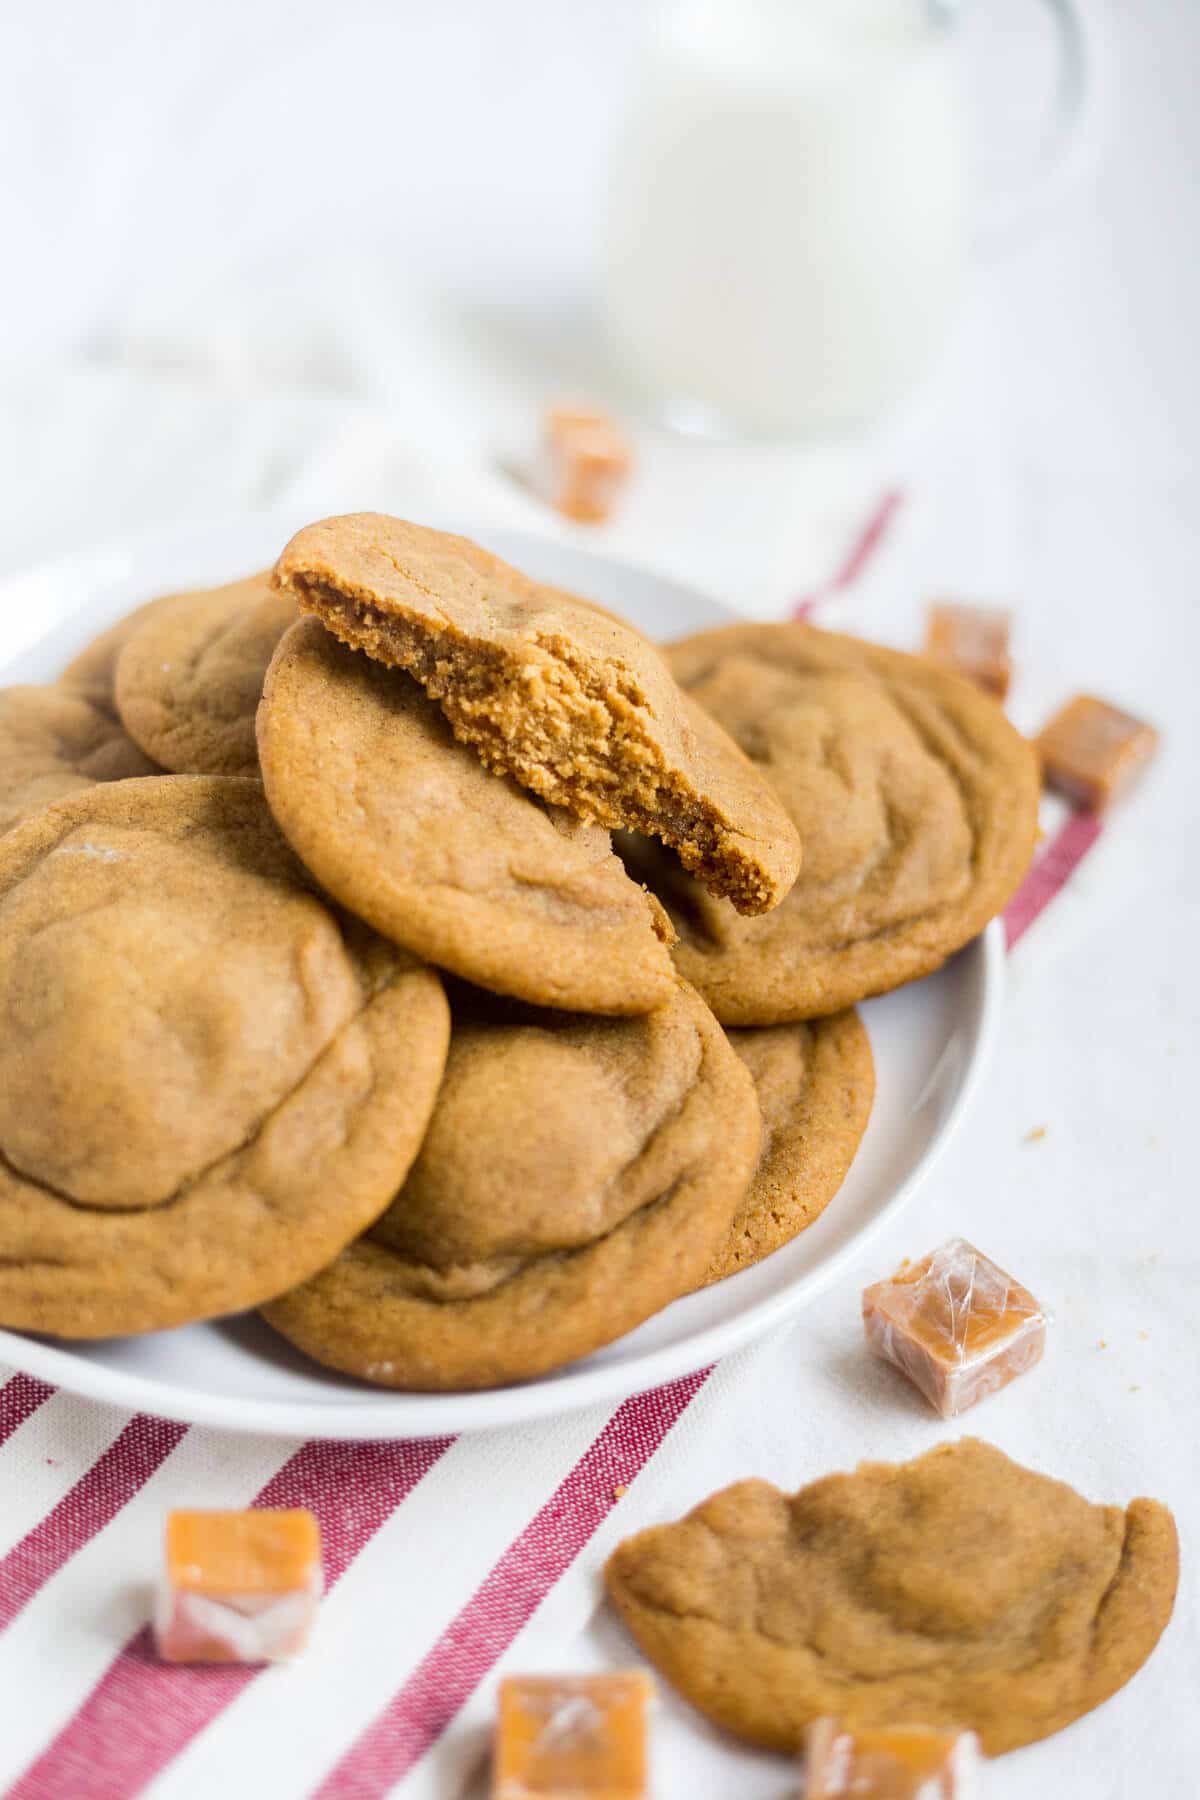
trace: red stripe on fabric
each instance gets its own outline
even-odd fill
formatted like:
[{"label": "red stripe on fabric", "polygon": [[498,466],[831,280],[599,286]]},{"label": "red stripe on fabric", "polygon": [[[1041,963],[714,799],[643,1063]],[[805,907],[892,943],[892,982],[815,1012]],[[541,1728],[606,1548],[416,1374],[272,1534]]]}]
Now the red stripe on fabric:
[{"label": "red stripe on fabric", "polygon": [[111,1445],[30,1532],[0,1561],[0,1632],[7,1628],[43,1585],[116,1515],[162,1464],[186,1432],[187,1426],[146,1415],[137,1415],[129,1421]]},{"label": "red stripe on fabric", "polygon": [[345,1796],[383,1796],[429,1750],[591,1538],[618,1500],[617,1488],[629,1483],[653,1456],[711,1372],[711,1367],[625,1401],[548,1501],[515,1540],[411,1676],[315,1791],[314,1800],[345,1800]]},{"label": "red stripe on fabric", "polygon": [[0,1387],[0,1445],[26,1420],[57,1391],[53,1386],[19,1371]]},{"label": "red stripe on fabric", "polygon": [[797,599],[791,609],[792,617],[797,620],[806,620],[821,601],[852,586],[860,577],[869,561],[879,548],[904,498],[902,489],[892,489],[884,493],[853,543],[843,563],[828,580],[810,593]]},{"label": "red stripe on fabric", "polygon": [[1035,859],[1022,885],[1003,914],[1007,948],[1011,950],[1046,907],[1062,889],[1102,834],[1102,822],[1095,813],[1079,812],[1073,814],[1059,829]]},{"label": "red stripe on fabric", "polygon": [[[137,1793],[262,1672],[254,1667],[164,1665],[157,1660],[148,1626],[126,1644],[79,1710],[9,1791],[9,1800],[127,1800]],[[257,1495],[255,1506],[311,1507],[321,1524],[327,1584],[332,1586],[397,1507],[447,1449],[452,1438],[417,1441],[353,1443],[314,1441],[303,1446]]]}]

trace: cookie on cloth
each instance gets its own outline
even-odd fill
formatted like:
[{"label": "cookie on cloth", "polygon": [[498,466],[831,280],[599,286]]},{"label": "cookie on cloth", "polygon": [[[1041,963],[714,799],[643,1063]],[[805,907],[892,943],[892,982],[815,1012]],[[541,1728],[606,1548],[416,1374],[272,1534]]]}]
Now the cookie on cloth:
[{"label": "cookie on cloth", "polygon": [[851,1730],[911,1724],[975,1730],[988,1754],[1005,1752],[1058,1731],[1117,1692],[1147,1660],[1171,1614],[1178,1577],[1178,1541],[1172,1514],[1156,1500],[1136,1499],[1127,1507],[1090,1504],[1071,1487],[1024,1468],[984,1442],[965,1437],[903,1464],[863,1463],[852,1473],[829,1475],[788,1496],[764,1480],[743,1481],[712,1496],[679,1522],[644,1530],[619,1546],[605,1568],[608,1595],[645,1655],[706,1717],[749,1742],[795,1754],[811,1720],[832,1715]]},{"label": "cookie on cloth", "polygon": [[155,765],[135,745],[118,722],[102,708],[83,697],[54,686],[29,686],[0,689],[0,835],[47,805],[101,783],[156,773]]},{"label": "cookie on cloth", "polygon": [[384,1386],[424,1390],[488,1388],[542,1374],[607,1344],[698,1285],[724,1240],[759,1154],[760,1118],[751,1078],[698,996],[680,982],[671,1001],[641,1018],[603,1019],[529,1009],[470,994],[459,995],[445,1080],[424,1143],[405,1185],[374,1228],[311,1281],[263,1309],[269,1323],[315,1360]]},{"label": "cookie on cloth", "polygon": [[797,623],[737,625],[695,635],[665,653],[678,682],[724,726],[773,785],[799,830],[806,852],[798,880],[779,907],[762,919],[745,919],[686,877],[674,862],[645,845],[632,865],[665,903],[679,933],[675,962],[726,1025],[777,1024],[827,1014],[927,974],[974,936],[1005,906],[1029,865],[1036,837],[1039,779],[1035,755],[994,701],[966,680],[917,657]]},{"label": "cookie on cloth", "polygon": [[763,1119],[763,1139],[757,1167],[724,1245],[712,1261],[706,1279],[714,1282],[764,1259],[813,1223],[837,1193],[852,1163],[869,1120],[875,1089],[874,1061],[867,1031],[853,1008],[826,1018],[780,1026],[728,1030],[727,1037],[753,1077]]},{"label": "cookie on cloth", "polygon": [[350,646],[411,673],[439,703],[458,739],[471,744],[488,767],[511,776],[542,798],[609,829],[624,828],[663,838],[702,882],[747,914],[775,907],[794,881],[801,857],[797,831],[772,790],[719,726],[682,696],[653,647],[634,629],[593,605],[534,581],[470,541],[375,513],[328,519],[301,530],[285,548],[274,569],[277,585]]},{"label": "cookie on cloth", "polygon": [[173,597],[171,603],[156,609],[134,629],[118,653],[115,670],[115,698],[120,717],[131,737],[163,767],[181,773],[254,775],[258,772],[254,722],[267,667],[279,638],[296,617],[295,607],[271,590],[268,574],[260,574],[213,589]]},{"label": "cookie on cloth", "polygon": [[0,840],[0,1009],[8,1025],[0,1041],[0,1324],[82,1338],[152,1330],[253,1306],[314,1273],[377,1217],[403,1180],[422,1139],[445,1063],[450,1011],[438,976],[355,921],[341,920],[320,900],[271,819],[259,783],[235,778],[163,776],[99,786],[31,817]]},{"label": "cookie on cloth", "polygon": [[412,678],[344,647],[316,619],[303,619],[282,638],[269,669],[258,727],[262,775],[273,814],[297,853],[327,891],[394,942],[480,986],[542,1005],[607,1014],[645,1013],[673,996],[677,982],[668,947],[673,932],[660,905],[628,876],[605,831],[542,803],[510,779],[489,773],[469,748],[455,741],[441,712]]}]

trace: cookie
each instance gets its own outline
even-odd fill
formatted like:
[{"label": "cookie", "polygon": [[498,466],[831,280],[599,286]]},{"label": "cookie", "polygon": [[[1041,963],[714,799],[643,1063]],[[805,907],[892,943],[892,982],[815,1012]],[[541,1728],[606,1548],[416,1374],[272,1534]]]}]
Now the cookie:
[{"label": "cookie", "polygon": [[469,1000],[458,1003],[446,1078],[424,1143],[407,1182],[376,1227],[306,1285],[264,1309],[268,1321],[315,1360],[384,1386],[425,1390],[485,1388],[540,1375],[609,1343],[699,1283],[725,1236],[758,1156],[760,1120],[751,1079],[699,998],[681,982],[669,1004],[637,1019],[598,1019]]},{"label": "cookie", "polygon": [[1037,830],[1038,774],[1034,754],[993,700],[959,676],[913,656],[800,624],[748,624],[702,633],[670,648],[667,659],[679,682],[721,722],[774,785],[805,842],[805,863],[791,893],[767,918],[748,920],[689,880],[666,856],[631,865],[660,894],[679,932],[676,963],[727,1025],[768,1025],[827,1014],[930,973],[1005,906],[1029,865]]},{"label": "cookie", "polygon": [[58,681],[59,686],[90,701],[114,719],[118,718],[114,689],[116,664],[121,651],[137,629],[156,614],[171,607],[180,596],[172,594],[153,598],[119,619],[84,648],[64,669]]},{"label": "cookie", "polygon": [[298,621],[280,642],[269,670],[258,726],[262,774],[273,813],[295,850],[327,891],[386,936],[475,984],[537,1004],[612,1015],[646,1012],[671,997],[677,981],[667,946],[674,934],[660,905],[628,876],[605,831],[539,801],[508,778],[490,774],[469,748],[456,742],[442,714],[412,678],[345,648],[313,618]]},{"label": "cookie", "polygon": [[678,1523],[645,1530],[619,1546],[605,1569],[608,1594],[646,1656],[708,1718],[749,1742],[796,1753],[810,1720],[832,1714],[852,1730],[910,1723],[974,1729],[992,1755],[1059,1731],[1121,1688],[1150,1655],[1171,1614],[1178,1576],[1178,1543],[1172,1514],[1155,1500],[1136,1499],[1126,1508],[1090,1504],[1067,1485],[1027,1470],[988,1445],[970,1438],[941,1445],[906,1465],[866,1463],[786,1495],[764,1481],[745,1481],[716,1494]]},{"label": "cookie", "polygon": [[658,654],[637,631],[586,602],[539,584],[471,542],[377,514],[357,514],[313,524],[292,538],[276,564],[276,583],[345,642],[379,661],[408,670],[440,704],[459,740],[472,744],[484,762],[551,802],[610,829],[627,828],[664,839],[697,877],[743,912],[757,913],[776,905],[794,881],[801,853],[795,828],[769,786],[716,723],[681,696]]},{"label": "cookie", "polygon": [[0,690],[0,834],[49,804],[103,782],[156,773],[155,767],[112,716],[91,701],[53,686],[18,686]]},{"label": "cookie", "polygon": [[408,1171],[432,1109],[448,1042],[449,1010],[438,976],[356,922],[341,920],[320,900],[271,819],[259,783],[233,778],[163,776],[100,786],[35,815],[0,840],[0,1077],[0,1324],[82,1338],[151,1330],[253,1306],[314,1273],[379,1215]]},{"label": "cookie", "polygon": [[780,1026],[731,1030],[726,1035],[753,1078],[763,1118],[763,1136],[758,1165],[726,1241],[710,1266],[706,1281],[717,1281],[757,1262],[783,1246],[816,1220],[842,1185],[868,1123],[876,1084],[869,1036],[855,1011],[848,1010],[828,1018]]},{"label": "cookie", "polygon": [[131,634],[116,658],[115,697],[120,717],[131,737],[164,768],[183,773],[258,775],[254,720],[267,667],[279,638],[296,617],[295,607],[270,589],[268,575],[258,575],[218,588],[175,597],[171,605],[154,610]]}]

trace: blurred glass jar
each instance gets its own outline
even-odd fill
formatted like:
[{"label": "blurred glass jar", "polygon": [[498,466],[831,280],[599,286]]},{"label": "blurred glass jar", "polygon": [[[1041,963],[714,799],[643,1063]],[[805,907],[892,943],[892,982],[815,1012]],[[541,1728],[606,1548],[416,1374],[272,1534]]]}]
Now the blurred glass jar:
[{"label": "blurred glass jar", "polygon": [[871,423],[913,386],[944,339],[962,288],[968,253],[966,133],[951,4],[919,0],[677,0],[659,10],[638,89],[616,148],[610,183],[602,295],[615,353],[657,409],[680,427],[763,437],[807,436]]}]

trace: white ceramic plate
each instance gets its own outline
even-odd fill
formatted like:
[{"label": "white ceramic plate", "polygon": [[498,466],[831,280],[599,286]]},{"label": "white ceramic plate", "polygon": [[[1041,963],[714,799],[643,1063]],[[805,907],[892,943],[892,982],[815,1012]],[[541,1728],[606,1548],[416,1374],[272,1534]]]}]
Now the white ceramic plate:
[{"label": "white ceramic plate", "polygon": [[[73,1344],[0,1331],[0,1358],[73,1392],[180,1420],[263,1433],[348,1438],[427,1436],[497,1426],[629,1395],[701,1367],[777,1325],[824,1289],[913,1194],[960,1123],[977,1083],[1002,991],[1003,947],[998,923],[935,975],[864,1007],[876,1061],[877,1096],[870,1126],[844,1188],[822,1218],[790,1246],[716,1287],[677,1302],[615,1344],[544,1379],[487,1393],[434,1395],[382,1393],[313,1366],[252,1315],[123,1340]],[[0,584],[0,618],[35,620],[45,634],[0,675],[4,683],[46,680],[106,625],[151,594],[226,580],[270,562],[297,521],[274,517],[160,535],[90,557],[70,558]],[[554,542],[484,527],[472,533],[522,569],[618,608],[651,637],[669,638],[730,618],[718,603],[663,578]]]}]

